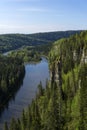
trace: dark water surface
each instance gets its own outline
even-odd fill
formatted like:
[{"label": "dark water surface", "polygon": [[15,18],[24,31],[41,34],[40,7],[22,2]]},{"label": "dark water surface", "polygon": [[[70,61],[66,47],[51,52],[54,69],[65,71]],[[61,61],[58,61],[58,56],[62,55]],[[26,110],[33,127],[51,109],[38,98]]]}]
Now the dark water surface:
[{"label": "dark water surface", "polygon": [[17,118],[21,116],[21,113],[24,108],[27,108],[28,104],[30,104],[32,100],[35,96],[37,91],[37,86],[41,80],[44,88],[45,87],[46,79],[49,79],[49,72],[48,63],[46,59],[44,58],[42,58],[41,62],[37,63],[38,64],[27,63],[25,66],[25,76],[23,81],[23,85],[21,85],[20,89],[18,91],[15,96],[14,100],[10,100],[8,106],[8,108],[5,108],[0,117],[0,130],[2,130],[4,122],[7,121],[9,123],[12,117],[13,117]]}]

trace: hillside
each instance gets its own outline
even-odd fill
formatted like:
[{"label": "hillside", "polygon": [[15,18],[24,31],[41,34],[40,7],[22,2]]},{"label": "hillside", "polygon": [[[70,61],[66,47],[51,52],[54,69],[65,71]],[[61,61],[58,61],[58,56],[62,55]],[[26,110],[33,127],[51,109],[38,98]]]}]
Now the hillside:
[{"label": "hillside", "polygon": [[59,105],[60,111],[60,123],[63,130],[86,130],[87,128],[87,96],[86,98],[87,90],[87,31],[83,32],[82,31],[79,35],[71,36],[70,38],[66,39],[62,39],[54,43],[54,46],[50,53],[49,58],[51,73],[51,81],[52,85],[55,81],[59,90],[60,96],[60,101],[59,99],[60,107]]},{"label": "hillside", "polygon": [[30,34],[31,35],[25,34],[27,35],[21,34],[12,34],[0,35],[0,53],[5,52],[10,50],[14,50],[20,48],[24,46],[32,46],[41,45],[54,42],[55,40],[65,37],[70,37],[68,36],[81,32],[79,31],[68,31],[62,32],[62,31],[60,32],[54,32],[44,33]]},{"label": "hillside", "polygon": [[4,109],[8,103],[9,99],[11,99],[13,96],[17,91],[22,83],[23,78],[25,73],[25,70],[23,62],[21,58],[15,57],[5,57],[0,55],[0,115],[1,113]]},{"label": "hillside", "polygon": [[[47,81],[45,91],[42,87],[42,86],[41,82],[38,87],[38,94],[36,95],[36,99],[34,99],[28,109],[23,111],[22,115],[20,119],[16,120],[13,118],[10,126],[10,130],[16,129],[17,130],[28,130],[26,129],[33,130],[87,130],[87,31],[85,31],[68,38],[62,39],[55,42],[49,54],[49,58],[50,76],[50,81]],[[7,123],[5,123],[5,130],[9,129],[8,128]]]}]

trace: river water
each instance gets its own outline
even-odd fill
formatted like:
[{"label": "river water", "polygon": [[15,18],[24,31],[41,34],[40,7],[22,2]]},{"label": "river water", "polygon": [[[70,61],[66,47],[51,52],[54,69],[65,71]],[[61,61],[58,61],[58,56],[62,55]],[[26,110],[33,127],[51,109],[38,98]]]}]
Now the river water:
[{"label": "river water", "polygon": [[49,79],[49,72],[48,63],[46,59],[44,58],[42,58],[41,62],[37,63],[38,64],[31,63],[27,63],[25,66],[25,76],[23,80],[23,83],[20,88],[17,92],[14,99],[15,100],[11,99],[8,104],[8,108],[5,108],[0,117],[0,130],[3,130],[3,126],[5,121],[9,123],[12,117],[13,117],[17,118],[21,116],[22,111],[24,108],[28,108],[27,107],[31,102],[32,100],[35,96],[37,91],[37,87],[41,80],[43,87],[45,87],[46,79]]}]

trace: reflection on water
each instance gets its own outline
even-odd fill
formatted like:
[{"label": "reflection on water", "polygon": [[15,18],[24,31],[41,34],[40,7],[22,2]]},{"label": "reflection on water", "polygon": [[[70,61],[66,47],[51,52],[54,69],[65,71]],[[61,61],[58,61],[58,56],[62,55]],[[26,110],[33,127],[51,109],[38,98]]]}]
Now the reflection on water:
[{"label": "reflection on water", "polygon": [[32,100],[35,96],[37,90],[37,86],[41,80],[44,88],[45,87],[46,79],[49,78],[49,74],[48,63],[46,59],[44,58],[42,58],[42,61],[40,63],[36,64],[30,64],[30,63],[25,65],[25,76],[23,81],[23,85],[21,85],[20,89],[18,91],[15,96],[14,100],[11,100],[8,105],[8,107],[4,109],[0,118],[0,130],[2,130],[3,124],[5,121],[10,122],[11,118],[13,117],[17,118],[20,117],[22,110],[28,106],[28,104],[30,104]]},{"label": "reflection on water", "polygon": [[[1,119],[4,109],[8,109],[9,103],[9,99],[11,103],[11,99],[12,101],[15,100],[16,95],[19,90],[23,84],[23,80],[22,79],[19,83],[18,81],[17,88],[14,86],[15,87],[14,92],[7,97],[5,101],[4,99],[4,103],[3,101],[2,105],[0,104],[1,105],[0,110],[0,117]],[[25,75],[24,73],[24,76],[21,78],[23,79]]]}]

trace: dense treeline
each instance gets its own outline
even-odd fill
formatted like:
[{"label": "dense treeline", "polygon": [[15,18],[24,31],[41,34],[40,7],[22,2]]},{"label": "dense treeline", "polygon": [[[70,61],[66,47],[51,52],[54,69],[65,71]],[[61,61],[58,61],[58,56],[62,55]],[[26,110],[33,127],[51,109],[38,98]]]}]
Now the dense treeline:
[{"label": "dense treeline", "polygon": [[[4,130],[44,130],[86,130],[87,128],[87,96],[86,98],[87,90],[86,86],[87,84],[87,79],[82,80],[82,74],[86,79],[87,73],[86,75],[87,70],[87,66],[85,66],[85,68],[82,67],[79,69],[79,73],[76,74],[78,75],[77,77],[81,79],[82,85],[80,86],[82,89],[77,90],[77,92],[73,94],[74,89],[71,83],[69,82],[79,83],[73,80],[71,76],[72,74],[72,72],[70,72],[70,78],[69,76],[65,79],[64,84],[65,84],[64,88],[65,87],[63,91],[65,95],[64,97],[61,95],[59,87],[56,83],[50,84],[47,83],[45,91],[42,87],[41,82],[40,85],[38,87],[38,93],[35,100],[33,100],[31,104],[28,108],[29,109],[23,110],[23,112],[21,118],[16,120],[13,118],[10,124],[10,128],[9,129],[7,123],[5,123]],[[81,77],[79,77],[80,75],[78,74],[81,74]],[[84,72],[80,72],[81,70]],[[82,86],[83,84],[84,86],[84,87]]]},{"label": "dense treeline", "polygon": [[[58,60],[59,57],[63,58],[62,59],[62,68],[64,73],[66,73],[70,70],[74,68],[74,67],[79,65],[81,61],[81,59],[83,55],[86,56],[87,54],[87,32],[85,31],[83,32],[79,33],[81,34],[77,34],[75,35],[69,37],[71,38],[63,39],[60,40],[55,42],[54,45],[53,49],[52,50],[49,55],[50,58],[49,59],[50,64],[51,62],[50,66],[51,68],[55,61]],[[84,61],[84,58],[83,59]]]},{"label": "dense treeline", "polygon": [[22,34],[12,34],[0,35],[0,53],[5,52],[10,50],[14,50],[20,48],[24,46],[30,46],[43,45],[54,41],[61,38],[66,37],[70,37],[68,36],[81,32],[79,31],[66,31],[64,32],[54,32],[44,33],[30,34],[31,35],[27,34],[26,35]]},{"label": "dense treeline", "polygon": [[46,89],[44,90],[41,83],[38,86],[38,93],[27,110],[24,110],[20,119],[16,120],[13,118],[11,122],[9,128],[6,122],[4,128],[6,130],[87,130],[87,79],[87,32],[85,31],[86,32],[81,32],[78,36],[78,34],[67,39],[63,39],[55,42],[51,51],[49,55],[49,62],[51,77],[51,81],[47,81],[46,85]]},{"label": "dense treeline", "polygon": [[9,99],[11,97],[12,93],[14,93],[17,89],[18,84],[22,81],[25,71],[22,59],[21,58],[13,57],[6,57],[1,55],[0,58],[0,109],[2,109]]},{"label": "dense treeline", "polygon": [[50,44],[43,45],[33,46],[27,46],[20,49],[16,51],[12,51],[12,52],[8,54],[13,57],[15,56],[16,57],[21,57],[19,58],[23,59],[24,62],[36,62],[40,61],[42,56],[48,57],[49,52],[52,46],[51,42]]},{"label": "dense treeline", "polygon": [[53,42],[57,40],[62,38],[66,38],[77,33],[80,33],[82,31],[57,31],[55,32],[48,32],[42,33],[30,34],[31,37],[34,38],[42,39],[43,41],[43,39],[48,41]]},{"label": "dense treeline", "polygon": [[[58,75],[55,71],[57,66],[55,68],[55,64],[59,63],[61,61],[62,77],[60,77],[62,81],[61,87],[61,91],[62,101],[60,102],[61,106],[64,110],[62,110],[60,117],[62,117],[62,113],[64,115],[63,120],[64,118],[63,130],[86,130],[87,128],[87,96],[86,98],[87,90],[87,31],[83,31],[85,32],[82,32],[78,35],[77,33],[75,36],[71,36],[71,37],[67,39],[63,39],[59,41],[55,42],[54,47],[51,51],[49,60],[50,62],[50,69],[55,72],[53,72],[53,80],[54,82],[56,78],[55,75],[56,75],[60,76],[58,72]],[[62,103],[63,101],[63,105]]]},{"label": "dense treeline", "polygon": [[27,110],[23,110],[23,111],[22,115],[20,119],[16,120],[13,118],[10,125],[10,127],[9,129],[7,123],[5,123],[4,129],[6,130],[10,129],[11,130],[29,130],[27,129],[32,130],[56,130],[60,128],[62,128],[58,119],[59,119],[59,114],[60,116],[58,105],[59,107],[59,100],[60,100],[58,96],[59,92],[59,90],[57,86],[56,85],[50,86],[50,83],[49,85],[47,81],[46,89],[45,91],[42,87],[42,86],[41,82],[38,86],[38,93],[35,100],[33,100],[31,104],[28,108]]}]

